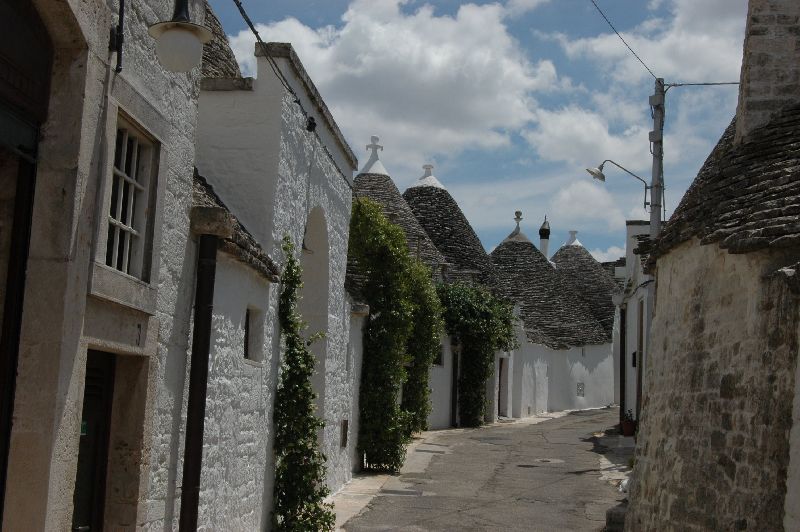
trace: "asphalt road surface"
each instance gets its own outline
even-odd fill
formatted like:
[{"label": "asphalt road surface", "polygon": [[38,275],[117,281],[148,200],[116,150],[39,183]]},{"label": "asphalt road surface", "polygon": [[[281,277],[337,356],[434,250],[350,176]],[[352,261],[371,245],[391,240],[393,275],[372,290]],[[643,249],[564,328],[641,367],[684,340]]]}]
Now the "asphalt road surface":
[{"label": "asphalt road surface", "polygon": [[512,531],[601,531],[605,524],[605,512],[624,498],[604,476],[610,462],[601,460],[609,452],[601,433],[619,421],[617,408],[577,412],[536,424],[524,423],[503,423],[478,429],[460,429],[426,433],[424,440],[411,451],[401,475],[391,478],[363,511],[344,525],[347,532],[392,530],[403,531]]}]

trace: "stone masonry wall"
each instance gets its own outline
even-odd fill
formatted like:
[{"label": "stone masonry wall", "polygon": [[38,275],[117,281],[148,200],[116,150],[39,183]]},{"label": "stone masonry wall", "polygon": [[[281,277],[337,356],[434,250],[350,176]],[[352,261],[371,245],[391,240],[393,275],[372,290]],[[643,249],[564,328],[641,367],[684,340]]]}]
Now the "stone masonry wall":
[{"label": "stone masonry wall", "polygon": [[790,290],[785,276],[773,273],[793,260],[764,252],[741,255],[730,254],[715,245],[701,245],[695,240],[681,245],[659,260],[656,303],[639,438],[625,530],[782,530],[796,366],[798,354],[798,296]]},{"label": "stone masonry wall", "polygon": [[773,113],[800,100],[800,3],[795,0],[750,0],[745,38],[739,103],[737,113],[736,140],[740,139],[755,128],[765,124]]}]

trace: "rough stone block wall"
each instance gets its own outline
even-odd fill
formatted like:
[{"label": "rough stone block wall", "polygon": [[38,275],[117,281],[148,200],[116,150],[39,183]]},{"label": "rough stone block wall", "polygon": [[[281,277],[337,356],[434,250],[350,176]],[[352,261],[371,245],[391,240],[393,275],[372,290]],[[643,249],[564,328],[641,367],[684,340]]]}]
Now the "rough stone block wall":
[{"label": "rough stone block wall", "polygon": [[[279,287],[270,284],[256,272],[223,253],[218,253],[214,307],[205,422],[202,477],[201,482],[199,526],[214,529],[223,525],[230,530],[262,530],[265,526],[262,522],[262,499],[273,494],[264,492],[264,481],[271,431],[272,406],[274,398],[276,352],[272,350],[272,338],[262,334],[272,324],[266,323],[266,309],[271,291],[277,291]],[[251,360],[244,359],[244,319],[247,308],[251,309],[250,346]]]},{"label": "rough stone block wall", "polygon": [[740,98],[737,113],[737,123],[736,140],[740,139],[755,128],[766,123],[773,113],[800,100],[800,3],[795,0],[750,0],[742,66]]},{"label": "rough stone block wall", "polygon": [[695,239],[676,248],[658,261],[656,306],[644,385],[645,392],[626,530],[782,530],[789,452],[789,439],[798,352],[798,295],[791,290],[785,276],[773,272],[797,260],[765,253],[732,255],[714,245],[700,245]]},{"label": "rough stone block wall", "polygon": [[[344,288],[352,195],[341,171],[329,155],[319,137],[305,130],[306,118],[290,96],[283,97],[281,137],[281,152],[275,198],[271,256],[283,259],[279,246],[282,237],[287,234],[297,243],[302,242],[308,215],[316,206],[324,210],[328,234],[329,262],[328,329],[326,336],[327,352],[325,364],[325,400],[323,450],[328,459],[327,483],[331,489],[336,490],[351,478],[352,466],[349,451],[340,447],[340,433],[341,421],[350,417],[351,396],[351,384],[346,368],[347,346],[349,337],[350,313]],[[277,318],[277,291],[271,308]],[[310,102],[303,102],[307,109],[313,108]]]}]

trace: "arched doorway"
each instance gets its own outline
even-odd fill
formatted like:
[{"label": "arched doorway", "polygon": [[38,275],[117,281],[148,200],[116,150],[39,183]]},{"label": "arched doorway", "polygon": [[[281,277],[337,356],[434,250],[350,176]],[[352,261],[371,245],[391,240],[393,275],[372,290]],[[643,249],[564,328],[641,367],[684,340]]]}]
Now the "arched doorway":
[{"label": "arched doorway", "polygon": [[36,159],[39,126],[47,120],[50,82],[53,60],[53,45],[43,22],[29,0],[0,0],[0,18],[3,22],[3,30],[0,34],[0,325],[0,478],[0,523],[3,515],[14,402],[27,261],[29,252],[36,172]]},{"label": "arched doorway", "polygon": [[[302,247],[301,264],[303,271],[303,286],[299,308],[302,316],[308,325],[307,334],[311,335],[321,332],[328,333],[329,277],[329,248],[326,219],[322,207],[316,207],[309,213]],[[325,379],[327,347],[327,338],[322,338],[312,344],[311,349],[315,359],[315,367],[312,383],[313,389],[317,397],[315,403],[317,416],[325,420]]]}]

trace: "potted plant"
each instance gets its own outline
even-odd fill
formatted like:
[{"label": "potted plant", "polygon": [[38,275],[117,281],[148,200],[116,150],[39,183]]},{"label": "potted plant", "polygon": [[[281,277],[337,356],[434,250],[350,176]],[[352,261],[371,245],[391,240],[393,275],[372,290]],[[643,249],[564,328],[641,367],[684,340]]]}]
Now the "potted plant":
[{"label": "potted plant", "polygon": [[624,413],[621,425],[621,429],[623,436],[629,437],[635,435],[636,426],[636,422],[634,418],[633,412],[630,408]]}]

